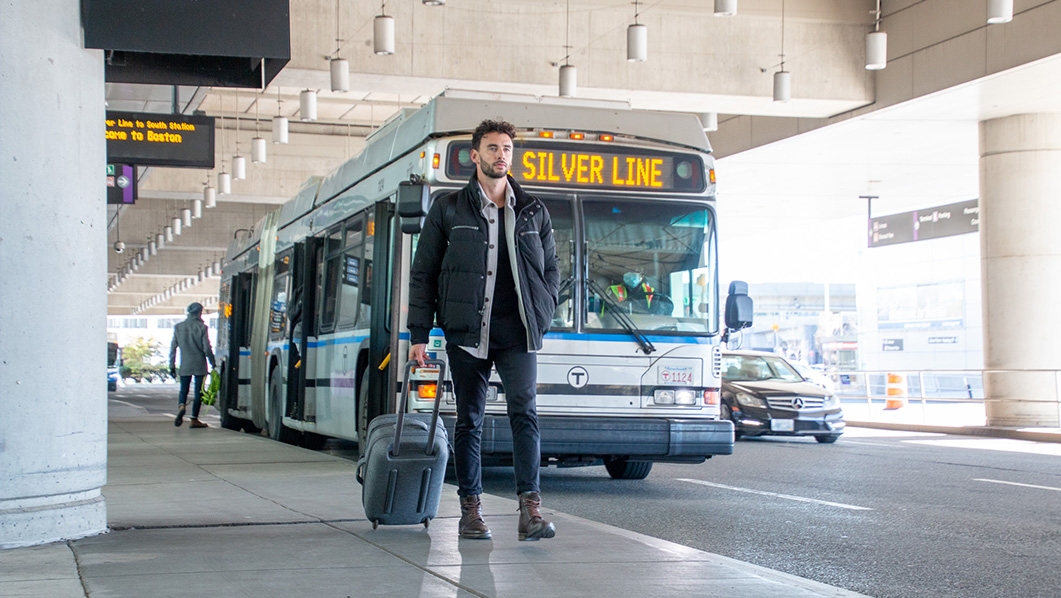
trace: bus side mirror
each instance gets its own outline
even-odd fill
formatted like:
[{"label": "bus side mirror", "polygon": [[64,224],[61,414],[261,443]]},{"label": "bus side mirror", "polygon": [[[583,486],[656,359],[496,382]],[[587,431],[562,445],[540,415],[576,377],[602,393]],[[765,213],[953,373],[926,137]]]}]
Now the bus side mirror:
[{"label": "bus side mirror", "polygon": [[748,295],[748,284],[742,281],[732,281],[729,287],[729,294],[726,300],[725,315],[725,324],[728,330],[737,331],[751,326],[753,321],[753,301]]},{"label": "bus side mirror", "polygon": [[415,234],[420,232],[429,206],[430,195],[428,186],[424,183],[409,181],[403,181],[399,184],[397,200],[397,209],[402,233]]}]

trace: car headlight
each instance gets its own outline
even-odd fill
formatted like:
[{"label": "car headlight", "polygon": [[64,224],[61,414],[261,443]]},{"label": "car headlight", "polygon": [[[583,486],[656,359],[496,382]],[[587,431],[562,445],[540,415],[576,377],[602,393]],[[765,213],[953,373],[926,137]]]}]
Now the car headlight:
[{"label": "car headlight", "polygon": [[754,395],[742,392],[736,392],[736,400],[743,406],[750,407],[766,408],[767,406],[766,402],[762,399]]},{"label": "car headlight", "polygon": [[840,407],[840,402],[839,398],[835,395],[827,395],[823,402],[823,409],[832,409]]}]

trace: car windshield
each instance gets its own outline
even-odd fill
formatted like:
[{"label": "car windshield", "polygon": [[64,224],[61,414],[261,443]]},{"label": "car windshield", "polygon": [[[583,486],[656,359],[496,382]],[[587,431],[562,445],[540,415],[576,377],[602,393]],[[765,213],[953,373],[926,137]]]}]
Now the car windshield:
[{"label": "car windshield", "polygon": [[723,360],[723,378],[728,380],[747,381],[780,380],[790,382],[800,382],[805,380],[788,362],[776,356],[744,355],[724,355]]}]

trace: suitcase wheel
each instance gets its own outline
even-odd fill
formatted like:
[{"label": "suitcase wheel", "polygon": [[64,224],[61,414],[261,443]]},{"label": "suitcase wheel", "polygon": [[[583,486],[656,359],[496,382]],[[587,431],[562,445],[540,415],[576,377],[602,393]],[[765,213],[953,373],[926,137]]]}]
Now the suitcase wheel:
[{"label": "suitcase wheel", "polygon": [[423,522],[425,529],[429,528],[430,519],[425,519]]},{"label": "suitcase wheel", "polygon": [[378,520],[373,520],[372,523],[372,527],[374,530],[378,528],[379,523]]}]

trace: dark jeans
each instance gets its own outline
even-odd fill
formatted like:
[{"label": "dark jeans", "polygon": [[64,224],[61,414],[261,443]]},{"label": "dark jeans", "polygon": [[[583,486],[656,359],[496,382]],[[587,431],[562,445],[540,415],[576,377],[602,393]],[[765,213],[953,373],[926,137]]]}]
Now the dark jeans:
[{"label": "dark jeans", "polygon": [[192,412],[191,417],[197,419],[201,405],[201,396],[205,375],[189,375],[185,376],[181,375],[180,380],[179,405],[186,405],[190,385],[192,384],[194,377],[193,400]]},{"label": "dark jeans", "polygon": [[490,351],[487,359],[478,359],[460,347],[451,345],[447,348],[457,407],[457,418],[454,437],[454,456],[459,497],[482,494],[481,465],[481,441],[487,389],[492,366],[496,367],[504,388],[513,441],[513,462],[517,494],[530,491],[539,492],[540,439],[536,409],[536,394],[537,362],[535,353],[529,353],[521,347]]}]

